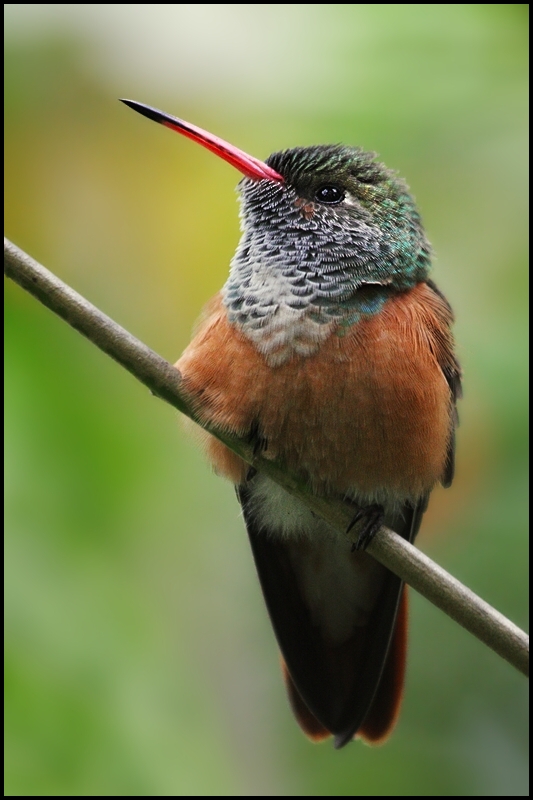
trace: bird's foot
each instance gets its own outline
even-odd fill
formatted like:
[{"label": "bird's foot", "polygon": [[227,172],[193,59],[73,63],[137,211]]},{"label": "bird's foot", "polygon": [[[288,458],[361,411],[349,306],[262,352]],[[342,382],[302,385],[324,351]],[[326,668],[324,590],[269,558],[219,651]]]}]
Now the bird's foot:
[{"label": "bird's foot", "polygon": [[383,506],[376,504],[370,504],[370,505],[359,508],[348,526],[346,533],[349,533],[356,524],[363,521],[356,540],[352,546],[352,551],[365,549],[382,525],[384,518],[384,510]]},{"label": "bird's foot", "polygon": [[261,436],[258,422],[254,422],[246,438],[253,449],[253,455],[256,456],[267,450],[268,444],[266,437]]}]

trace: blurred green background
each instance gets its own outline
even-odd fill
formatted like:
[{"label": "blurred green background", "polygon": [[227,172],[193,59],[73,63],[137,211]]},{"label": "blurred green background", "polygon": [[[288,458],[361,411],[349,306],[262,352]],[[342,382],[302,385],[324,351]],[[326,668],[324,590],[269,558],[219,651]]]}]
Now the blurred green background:
[{"label": "blurred green background", "polygon": [[[6,235],[172,362],[183,350],[202,305],[222,286],[238,236],[235,171],[197,146],[144,120],[116,101],[119,96],[137,99],[193,121],[261,158],[282,147],[343,141],[372,149],[409,180],[436,252],[434,277],[456,309],[458,349],[465,373],[456,481],[450,490],[435,492],[418,542],[425,551],[522,627],[527,624],[526,479],[526,296],[527,4],[235,4],[5,5]],[[413,592],[407,685],[401,720],[384,748],[313,746],[300,734],[285,700],[276,650],[233,490],[214,475],[178,425],[177,415],[93,346],[12,283],[6,281],[6,794],[11,795],[456,795],[521,796],[527,794],[526,679]]]}]

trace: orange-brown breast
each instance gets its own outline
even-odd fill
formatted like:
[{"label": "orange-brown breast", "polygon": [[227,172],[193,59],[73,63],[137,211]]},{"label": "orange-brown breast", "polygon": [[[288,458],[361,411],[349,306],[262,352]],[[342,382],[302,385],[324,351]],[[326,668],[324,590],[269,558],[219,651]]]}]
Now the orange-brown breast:
[{"label": "orange-brown breast", "polygon": [[[451,428],[451,408],[450,391],[441,367],[452,357],[451,318],[447,305],[423,282],[409,291],[389,298],[380,312],[353,325],[343,336],[333,333],[313,356],[295,356],[278,367],[271,367],[241,331],[229,324],[219,295],[212,301],[200,330],[176,365],[185,377],[186,387],[198,401],[202,414],[218,425],[239,435],[246,435],[255,424],[268,443],[265,456],[284,460],[290,470],[297,471],[308,478],[316,493],[355,493],[378,499],[381,495],[396,496],[399,500],[416,499],[431,489],[443,474]],[[223,445],[209,436],[208,453],[217,470],[236,482],[243,481],[245,465]]]}]

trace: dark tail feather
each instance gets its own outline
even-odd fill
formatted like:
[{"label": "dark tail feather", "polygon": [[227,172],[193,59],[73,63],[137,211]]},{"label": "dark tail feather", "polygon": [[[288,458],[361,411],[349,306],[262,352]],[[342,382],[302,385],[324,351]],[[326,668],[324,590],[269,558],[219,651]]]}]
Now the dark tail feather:
[{"label": "dark tail feather", "polygon": [[[370,574],[381,582],[381,587],[371,606],[365,624],[354,622],[350,639],[334,645],[313,618],[301,580],[301,572],[295,565],[307,564],[316,569],[320,567],[320,537],[311,542],[306,539],[287,541],[281,534],[260,527],[251,499],[252,486],[241,486],[238,490],[255,561],[266,603],[283,658],[283,670],[290,703],[299,725],[312,740],[319,741],[333,734],[335,747],[341,748],[358,735],[372,745],[380,743],[391,733],[399,713],[405,669],[407,626],[407,596],[400,578],[379,565]],[[413,541],[426,506],[426,497],[414,508],[406,504],[397,518],[391,517],[385,521],[407,540]],[[347,554],[354,562],[354,580],[365,573],[365,560],[371,560],[366,554]],[[335,593],[334,579],[328,587]]]},{"label": "dark tail feather", "polygon": [[[404,587],[401,595],[394,632],[380,682],[371,706],[356,735],[369,744],[376,745],[384,743],[392,732],[399,716],[402,700],[406,661],[408,617],[408,600],[406,587]],[[296,720],[306,735],[314,742],[320,742],[332,735],[311,712],[300,695],[282,658],[281,663],[289,701]],[[337,747],[346,744],[344,737],[338,737]]]},{"label": "dark tail feather", "polygon": [[298,723],[306,735],[314,742],[319,742],[331,736],[331,732],[321,724],[308,708],[295,686],[284,662],[282,658],[281,662],[283,675],[291,708]]},{"label": "dark tail feather", "polygon": [[394,632],[380,682],[372,704],[357,734],[361,738],[369,744],[381,744],[386,740],[392,731],[399,715],[402,699],[406,660],[408,611],[407,590],[404,586],[401,597]]}]

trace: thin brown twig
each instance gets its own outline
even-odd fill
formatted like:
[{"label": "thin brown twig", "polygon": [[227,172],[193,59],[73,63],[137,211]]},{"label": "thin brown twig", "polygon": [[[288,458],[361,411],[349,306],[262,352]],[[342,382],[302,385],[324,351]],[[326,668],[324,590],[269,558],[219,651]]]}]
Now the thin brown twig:
[{"label": "thin brown twig", "polygon": [[[5,239],[4,250],[4,273],[33,295],[126,369],[158,396],[200,424],[256,469],[264,472],[291,494],[297,497],[340,532],[346,534],[354,510],[339,500],[319,498],[311,495],[304,485],[274,462],[254,453],[251,445],[244,440],[232,437],[199,419],[200,403],[185,393],[181,375],[173,366],[73,290],[23,251]],[[529,662],[529,638],[524,632],[417,549],[395,533],[383,526],[368,546],[367,552],[398,575],[407,583],[519,670],[528,676]]]}]

